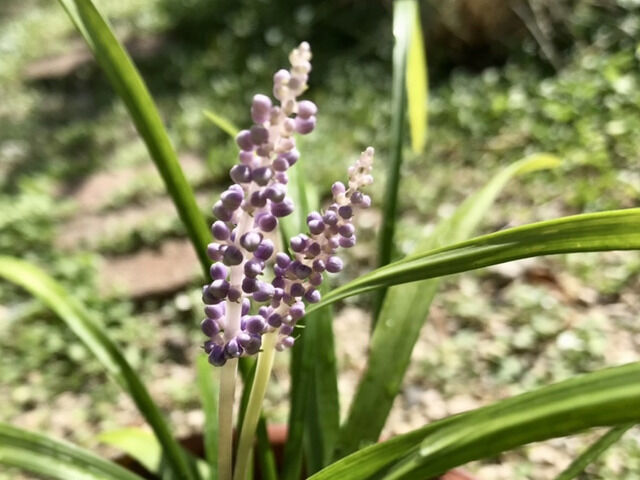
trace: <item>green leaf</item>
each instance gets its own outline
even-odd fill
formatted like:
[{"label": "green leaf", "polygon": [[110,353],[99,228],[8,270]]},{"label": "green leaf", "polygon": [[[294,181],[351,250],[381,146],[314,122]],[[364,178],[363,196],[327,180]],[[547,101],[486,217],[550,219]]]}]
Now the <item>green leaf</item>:
[{"label": "green leaf", "polygon": [[[346,420],[340,434],[338,456],[349,454],[362,446],[376,442],[381,432],[410,362],[411,355],[421,329],[426,321],[432,301],[440,284],[440,279],[432,279],[391,288],[387,293],[371,341],[367,366],[358,386]],[[445,244],[460,241],[469,236],[479,223],[482,217],[491,206],[506,183],[515,175],[556,166],[560,160],[548,154],[538,154],[514,163],[500,172],[481,190],[467,199],[450,218],[440,223],[432,235],[424,239],[415,251],[431,250]]]},{"label": "green leaf", "polygon": [[59,480],[142,480],[139,476],[114,463],[101,458],[79,447],[61,440],[54,439],[40,434],[19,429],[9,425],[0,423],[0,464],[19,468],[40,475]]},{"label": "green leaf", "polygon": [[396,0],[393,4],[393,31],[395,39],[393,54],[392,96],[391,101],[392,114],[391,123],[391,143],[390,147],[391,157],[388,167],[387,180],[384,197],[382,226],[380,232],[378,255],[378,265],[386,265],[391,260],[393,248],[393,240],[395,228],[397,208],[397,201],[400,178],[400,171],[403,159],[403,141],[405,133],[406,92],[405,88],[407,64],[407,54],[410,44],[410,37],[416,9],[415,0]]},{"label": "green leaf", "polygon": [[150,425],[162,446],[168,462],[173,471],[181,478],[192,479],[194,476],[179,445],[173,437],[163,416],[135,371],[131,367],[118,347],[109,337],[105,331],[82,306],[59,284],[40,269],[24,261],[10,257],[0,256],[0,276],[24,288],[51,308],[80,339],[118,383],[132,398],[138,409]]},{"label": "green leaf", "polygon": [[204,443],[206,460],[210,468],[210,474],[209,479],[214,480],[217,476],[218,448],[217,449],[218,437],[218,399],[219,377],[217,369],[212,369],[205,355],[199,355],[196,362],[197,376],[197,383],[205,419],[204,424]]},{"label": "green leaf", "polygon": [[235,138],[239,130],[231,121],[224,117],[213,112],[208,110],[204,110],[203,112],[206,117],[213,123],[232,138]]},{"label": "green leaf", "polygon": [[90,0],[58,0],[61,4],[85,39],[114,89],[124,102],[137,130],[143,139],[175,205],[204,270],[208,274],[210,262],[206,254],[206,247],[210,240],[210,233],[205,221],[196,203],[193,192],[185,177],[177,157],[152,98],[145,84],[130,58],[104,19]]},{"label": "green leaf", "polygon": [[577,477],[588,465],[594,461],[611,446],[617,442],[634,424],[633,423],[626,425],[622,425],[611,429],[601,437],[570,464],[555,480],[571,480]]},{"label": "green leaf", "polygon": [[399,460],[384,479],[411,478],[430,478],[470,461],[488,457],[528,443],[577,433],[593,427],[621,425],[640,420],[640,362],[587,374],[495,403],[489,406],[452,416],[379,444],[372,445],[346,457],[310,477],[310,480],[325,480],[337,478],[360,480],[369,479],[388,468]]},{"label": "green leaf", "polygon": [[412,1],[412,23],[410,43],[408,53],[406,77],[406,84],[409,122],[412,148],[414,153],[419,154],[423,152],[427,141],[428,125],[428,82],[426,57],[420,15],[419,3]]},{"label": "green leaf", "polygon": [[162,454],[161,446],[153,434],[140,428],[134,427],[128,427],[101,433],[98,437],[99,441],[114,447],[129,455],[136,460],[150,472],[158,472],[161,464]]},{"label": "green leaf", "polygon": [[464,272],[514,260],[552,254],[640,249],[640,208],[632,208],[571,216],[517,227],[482,236],[463,242],[409,256],[397,262],[377,269],[332,291],[322,301],[307,310],[311,312],[344,298],[375,289]]}]

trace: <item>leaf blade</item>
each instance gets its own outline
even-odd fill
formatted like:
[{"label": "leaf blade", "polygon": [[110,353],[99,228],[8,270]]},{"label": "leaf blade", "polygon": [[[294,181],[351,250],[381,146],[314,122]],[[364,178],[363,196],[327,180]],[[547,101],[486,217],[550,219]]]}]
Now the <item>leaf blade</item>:
[{"label": "leaf blade", "polygon": [[77,446],[64,441],[55,439],[33,432],[26,431],[0,422],[0,464],[16,467],[41,475],[58,480],[71,480],[75,479],[92,480],[142,480],[139,476],[114,463],[99,457]]},{"label": "leaf blade", "polygon": [[420,16],[419,2],[412,2],[412,24],[410,42],[408,52],[406,78],[407,103],[412,149],[415,154],[423,153],[428,137],[428,80],[426,56]]},{"label": "leaf blade", "polygon": [[[431,279],[400,286],[391,287],[387,292],[370,342],[368,363],[360,380],[346,419],[340,433],[338,457],[351,453],[363,445],[376,442],[381,432],[410,362],[411,355],[422,327],[426,321],[431,303],[439,287],[440,279]],[[515,162],[498,173],[486,186],[466,200],[450,218],[441,222],[432,235],[424,239],[415,250],[419,251],[432,249],[445,244],[463,240],[471,234],[484,214],[491,206],[506,183],[515,175],[553,167],[559,164],[559,159],[547,154],[539,154]],[[389,352],[395,352],[390,357]]]},{"label": "leaf blade", "polygon": [[500,401],[488,406],[442,419],[419,429],[378,444],[367,447],[338,461],[309,478],[309,480],[326,480],[334,478],[348,478],[352,480],[364,480],[386,470],[398,460],[402,460],[388,474],[387,480],[398,478],[429,478],[456,466],[528,443],[576,433],[591,427],[621,425],[640,420],[640,410],[636,407],[640,401],[640,361],[583,375]]},{"label": "leaf blade", "polygon": [[224,117],[212,111],[208,110],[204,110],[203,112],[206,118],[223,131],[228,134],[231,138],[235,138],[239,130],[231,121]]},{"label": "leaf blade", "polygon": [[47,304],[86,346],[103,365],[116,381],[131,397],[140,412],[150,425],[164,449],[168,461],[175,472],[180,474],[186,479],[193,479],[193,474],[179,445],[171,434],[169,427],[157,406],[153,401],[146,388],[117,346],[108,336],[104,330],[76,300],[66,292],[64,288],[39,268],[21,260],[10,257],[0,256],[0,277],[21,287]]},{"label": "leaf blade", "polygon": [[212,371],[211,367],[206,356],[200,354],[196,361],[196,379],[205,419],[204,422],[204,438],[205,456],[210,469],[209,480],[214,480],[217,476],[218,448],[218,419],[217,415],[218,409],[218,395],[219,383],[214,380],[214,375],[218,376],[216,370]]}]

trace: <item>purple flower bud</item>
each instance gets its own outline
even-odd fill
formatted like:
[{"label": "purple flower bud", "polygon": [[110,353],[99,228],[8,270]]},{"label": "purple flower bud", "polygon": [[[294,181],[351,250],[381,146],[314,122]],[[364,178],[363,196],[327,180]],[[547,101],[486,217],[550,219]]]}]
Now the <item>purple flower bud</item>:
[{"label": "purple flower bud", "polygon": [[266,238],[257,248],[254,253],[255,258],[263,261],[267,261],[273,255],[274,249],[274,245],[272,241]]},{"label": "purple flower bud", "polygon": [[279,217],[284,217],[290,214],[294,211],[294,207],[293,203],[290,198],[285,198],[282,202],[278,203],[273,203],[271,206],[271,212],[274,216]]},{"label": "purple flower bud", "polygon": [[230,169],[230,176],[233,181],[238,184],[243,183],[249,183],[251,180],[251,170],[249,166],[245,165],[236,165]]},{"label": "purple flower bud", "polygon": [[280,328],[279,333],[283,335],[290,335],[292,332],[293,334],[294,327],[290,325],[283,324]]},{"label": "purple flower bud", "polygon": [[266,204],[267,198],[265,194],[261,190],[257,190],[253,192],[252,191],[250,198],[250,204],[254,207],[260,208],[265,206]]},{"label": "purple flower bud", "polygon": [[245,277],[242,281],[242,289],[245,293],[250,294],[256,292],[259,288],[259,286],[258,282],[255,278],[249,277]]},{"label": "purple flower bud", "polygon": [[334,198],[339,196],[340,194],[344,194],[346,190],[345,186],[342,182],[338,181],[333,184],[331,188],[332,193],[334,197]]},{"label": "purple flower bud", "polygon": [[269,138],[269,132],[264,126],[260,125],[253,125],[250,130],[250,136],[251,140],[255,145],[259,145],[263,144],[267,142]]},{"label": "purple flower bud", "polygon": [[350,197],[350,200],[352,204],[357,205],[361,203],[363,198],[363,194],[361,192],[357,191],[356,191],[352,193]]},{"label": "purple flower bud", "polygon": [[330,210],[326,212],[325,213],[323,217],[323,222],[328,225],[332,226],[337,224],[338,221],[338,217],[335,211]]},{"label": "purple flower bud", "polygon": [[280,341],[279,345],[281,345],[281,348],[286,349],[293,347],[295,340],[292,336],[287,336]]},{"label": "purple flower bud", "polygon": [[218,279],[213,281],[210,285],[208,291],[214,298],[221,299],[225,298],[229,291],[230,285],[226,280],[222,279]]},{"label": "purple flower bud", "polygon": [[320,220],[312,219],[314,220],[308,221],[308,225],[310,233],[315,235],[319,235],[323,232],[325,227],[324,223]]},{"label": "purple flower bud", "polygon": [[312,267],[315,272],[323,272],[326,268],[325,262],[321,259],[317,259],[313,261]]},{"label": "purple flower bud", "polygon": [[254,153],[251,151],[240,151],[239,155],[238,155],[240,163],[241,163],[245,165],[250,165],[253,161],[254,157]]},{"label": "purple flower bud", "polygon": [[216,320],[222,317],[224,313],[224,309],[223,311],[222,305],[206,305],[204,308],[205,315],[209,318]]},{"label": "purple flower bud", "polygon": [[275,260],[277,265],[283,268],[286,268],[291,263],[291,259],[290,258],[287,254],[283,252],[279,252],[276,256]]},{"label": "purple flower bud", "polygon": [[275,183],[276,182],[280,184],[285,185],[287,184],[289,180],[288,176],[286,172],[277,172],[274,176]]},{"label": "purple flower bud", "polygon": [[238,289],[234,287],[231,287],[227,295],[228,300],[232,302],[237,302],[242,296],[242,292]]},{"label": "purple flower bud", "polygon": [[300,154],[298,150],[294,148],[294,149],[291,150],[285,153],[281,154],[282,157],[286,159],[289,165],[289,167],[291,167],[299,160]]},{"label": "purple flower bud", "polygon": [[371,197],[367,195],[363,195],[362,200],[360,203],[360,207],[363,208],[369,208],[371,205]]},{"label": "purple flower bud", "polygon": [[306,256],[309,258],[314,258],[320,254],[321,252],[321,247],[319,243],[317,242],[313,242],[307,247],[306,252]]},{"label": "purple flower bud", "polygon": [[257,223],[260,229],[265,232],[270,232],[274,230],[277,226],[278,222],[276,217],[267,213],[265,213],[260,215],[257,219]]},{"label": "purple flower bud", "polygon": [[249,260],[244,264],[244,272],[246,276],[254,278],[258,275],[262,273],[264,266],[263,262],[260,259],[253,258]]},{"label": "purple flower bud", "polygon": [[303,100],[298,103],[298,116],[299,116],[305,119],[317,114],[317,106],[312,102],[308,100]]},{"label": "purple flower bud", "polygon": [[241,149],[245,151],[249,151],[253,150],[254,146],[251,138],[251,134],[249,130],[242,130],[237,134],[236,138],[236,142]]},{"label": "purple flower bud", "polygon": [[226,355],[230,358],[236,358],[241,356],[243,352],[243,349],[238,342],[236,338],[232,338],[225,346],[225,351]]},{"label": "purple flower bud", "polygon": [[252,355],[258,353],[260,349],[262,338],[258,335],[253,335],[241,332],[237,337],[239,343],[248,355]]},{"label": "purple flower bud", "polygon": [[332,256],[327,259],[326,264],[326,270],[331,273],[336,273],[340,272],[343,268],[343,263],[341,259],[336,256]]},{"label": "purple flower bud", "polygon": [[247,318],[245,326],[245,330],[250,333],[254,334],[258,334],[262,333],[265,327],[265,323],[263,317],[258,315],[254,315]]},{"label": "purple flower bud", "polygon": [[269,120],[272,104],[271,99],[267,96],[262,94],[258,94],[253,97],[251,110],[251,114],[252,118],[255,123],[263,123]]},{"label": "purple flower bud", "polygon": [[203,346],[205,353],[210,354],[215,344],[213,341],[209,340],[208,340],[204,342]]},{"label": "purple flower bud", "polygon": [[303,317],[305,313],[305,308],[304,303],[300,302],[295,302],[291,307],[289,311],[289,313],[294,321],[296,321]]},{"label": "purple flower bud", "polygon": [[282,323],[282,316],[277,313],[273,313],[268,317],[267,321],[269,325],[275,328],[281,327]]},{"label": "purple flower bud", "polygon": [[[275,289],[283,289],[285,286],[285,281],[283,275],[277,275],[272,281],[272,285],[273,285]],[[276,268],[280,268],[282,267],[278,267]]]},{"label": "purple flower bud", "polygon": [[299,235],[292,237],[290,240],[290,244],[291,248],[294,252],[298,253],[302,252],[305,248],[307,244],[307,242],[305,238],[300,235]]},{"label": "purple flower bud", "polygon": [[270,167],[260,167],[253,170],[251,177],[254,182],[259,185],[263,186],[267,184],[271,178],[273,173]]},{"label": "purple flower bud", "polygon": [[273,78],[274,84],[279,85],[283,84],[288,82],[290,78],[290,74],[287,70],[283,69],[280,69],[275,73]]},{"label": "purple flower bud", "polygon": [[319,291],[314,288],[310,288],[303,297],[310,303],[318,303],[321,299],[321,295]]},{"label": "purple flower bud", "polygon": [[263,306],[261,306],[258,310],[258,314],[264,318],[266,319],[268,317],[272,310],[271,308],[265,305]]},{"label": "purple flower bud", "polygon": [[228,269],[223,263],[218,262],[211,265],[210,270],[210,275],[213,280],[222,280],[226,279],[228,273]]},{"label": "purple flower bud", "polygon": [[273,162],[272,167],[273,165],[273,169],[279,172],[284,172],[289,168],[289,164],[285,158],[281,156],[278,156]]},{"label": "purple flower bud", "polygon": [[249,310],[250,310],[251,304],[250,300],[246,298],[245,297],[242,301],[241,311],[241,315],[245,315],[248,314]]},{"label": "purple flower bud", "polygon": [[218,240],[223,241],[228,239],[230,232],[228,227],[224,222],[217,220],[219,221],[214,222],[211,228],[212,233],[214,237]]},{"label": "purple flower bud", "polygon": [[230,221],[232,218],[233,212],[226,209],[223,205],[221,201],[217,201],[214,205],[212,210],[214,215],[221,221]]},{"label": "purple flower bud", "polygon": [[225,350],[222,346],[218,345],[214,345],[209,355],[208,359],[211,364],[215,366],[222,366],[226,363],[226,359]]},{"label": "purple flower bud", "polygon": [[232,266],[239,265],[243,260],[243,254],[238,248],[233,245],[229,245],[224,249],[223,256],[223,260],[224,264],[228,266]]},{"label": "purple flower bud", "polygon": [[350,237],[354,235],[355,230],[354,226],[350,223],[345,223],[339,227],[338,231],[342,237]]},{"label": "purple flower bud", "polygon": [[339,246],[339,242],[337,238],[335,237],[333,237],[328,239],[328,245],[332,252],[334,252]]},{"label": "purple flower bud", "polygon": [[223,207],[231,211],[232,211],[238,208],[241,204],[244,198],[244,194],[242,188],[236,185],[237,188],[231,188],[221,194],[221,200]]},{"label": "purple flower bud", "polygon": [[339,240],[339,245],[344,248],[350,248],[354,246],[356,242],[356,238],[354,234],[353,236],[349,237],[340,237]]},{"label": "purple flower bud", "polygon": [[311,274],[309,278],[309,282],[314,286],[319,286],[322,282],[323,281],[322,274],[318,272],[315,272]]},{"label": "purple flower bud", "polygon": [[204,334],[209,337],[212,337],[217,334],[220,330],[218,323],[214,320],[210,318],[205,318],[201,323],[201,329]]},{"label": "purple flower bud", "polygon": [[213,261],[218,261],[222,256],[222,254],[220,250],[220,244],[214,242],[207,245],[207,256]]},{"label": "purple flower bud", "polygon": [[274,288],[271,284],[264,282],[259,282],[258,289],[252,296],[254,300],[258,302],[262,302],[270,300],[274,293]]},{"label": "purple flower bud", "polygon": [[289,294],[293,297],[301,297],[305,294],[305,290],[304,286],[300,283],[295,282],[297,283],[292,283],[289,290]]},{"label": "purple flower bud", "polygon": [[303,118],[298,115],[295,119],[295,127],[297,132],[304,135],[309,133],[313,131],[316,125],[316,116],[311,116],[308,118]]},{"label": "purple flower bud", "polygon": [[254,231],[250,231],[241,236],[240,243],[247,251],[252,252],[256,250],[259,246],[262,240],[262,234]]},{"label": "purple flower bud", "polygon": [[302,280],[308,277],[312,273],[312,269],[303,263],[297,260],[293,262],[290,267],[289,267],[294,275],[298,278]]},{"label": "purple flower bud", "polygon": [[273,202],[277,203],[282,202],[285,197],[286,193],[286,189],[280,184],[274,184],[264,189],[264,196]]},{"label": "purple flower bud", "polygon": [[347,205],[339,206],[338,213],[342,218],[346,220],[350,219],[353,215],[353,211],[351,206]]}]

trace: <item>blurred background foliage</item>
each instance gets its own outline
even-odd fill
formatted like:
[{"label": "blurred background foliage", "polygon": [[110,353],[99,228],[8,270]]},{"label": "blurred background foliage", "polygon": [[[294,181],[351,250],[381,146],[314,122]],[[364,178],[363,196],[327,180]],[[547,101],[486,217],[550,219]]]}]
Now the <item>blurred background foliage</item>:
[{"label": "blurred background foliage", "polygon": [[[171,265],[190,262],[189,249],[181,249],[184,234],[126,114],[58,4],[48,0],[0,2],[0,252],[29,259],[45,267],[94,309],[126,351],[183,434],[198,430],[201,420],[191,378],[198,341],[198,267],[177,274]],[[561,168],[519,180],[508,188],[483,225],[485,231],[566,214],[637,205],[640,194],[640,84],[639,56],[640,3],[636,0],[424,0],[421,5],[430,76],[430,139],[425,155],[406,153],[400,201],[402,219],[398,232],[401,250],[410,250],[415,241],[501,167],[530,153],[548,150],[565,160]],[[374,144],[379,152],[373,202],[381,198],[388,144],[392,38],[390,0],[324,2],[280,0],[97,0],[128,47],[156,99],[205,215],[227,180],[226,171],[235,160],[235,145],[203,116],[207,108],[245,126],[251,95],[270,90],[272,72],[286,63],[286,53],[301,40],[310,41],[315,55],[309,95],[320,107],[318,132],[301,144],[306,172],[323,192],[365,145]],[[606,254],[543,259],[473,274],[449,283],[434,307],[397,409],[386,430],[392,434],[440,416],[594,368],[636,359],[640,338],[637,321],[640,260],[635,254]],[[42,428],[93,447],[98,432],[140,420],[80,344],[40,304],[5,283],[0,293],[0,419],[29,428]],[[558,469],[582,446],[581,438],[526,448],[471,467],[490,478],[542,478]],[[634,430],[591,469],[589,478],[639,478],[640,436]],[[360,222],[363,242],[354,250],[346,277],[371,268],[379,215],[375,210]],[[335,326],[339,341],[346,328],[360,328],[366,341],[365,298],[348,303]],[[276,420],[286,418],[287,382],[277,378],[269,395],[269,411]],[[343,351],[341,389],[349,393],[362,363],[351,353]]]}]

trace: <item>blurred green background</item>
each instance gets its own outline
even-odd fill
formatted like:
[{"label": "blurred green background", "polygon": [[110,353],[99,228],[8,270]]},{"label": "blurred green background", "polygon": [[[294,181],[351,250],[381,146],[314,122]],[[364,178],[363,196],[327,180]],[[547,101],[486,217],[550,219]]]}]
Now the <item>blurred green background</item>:
[{"label": "blurred green background", "polygon": [[[125,111],[58,4],[49,0],[6,0],[0,3],[0,253],[18,256],[40,264],[91,307],[121,345],[181,434],[198,431],[202,423],[193,380],[193,362],[201,342],[198,265],[167,195]],[[429,66],[429,142],[426,154],[412,155],[407,144],[401,184],[399,246],[404,252],[502,167],[530,153],[546,151],[563,158],[562,168],[513,181],[484,222],[482,232],[573,213],[637,206],[640,195],[640,56],[640,2],[633,0],[435,0],[420,2]],[[309,96],[320,106],[318,130],[300,144],[305,168],[319,192],[325,192],[368,143],[378,149],[373,203],[380,205],[389,141],[392,34],[390,1],[192,0],[96,0],[130,51],[155,98],[203,212],[210,218],[210,206],[227,182],[227,170],[235,161],[235,144],[203,116],[207,108],[242,126],[249,124],[249,101],[256,92],[270,93],[272,72],[287,65],[287,54],[300,40],[310,41],[314,54]],[[451,279],[435,303],[385,433],[400,433],[433,419],[593,369],[638,360],[640,261],[635,253],[606,253],[541,259],[505,265]],[[44,430],[112,455],[96,438],[99,432],[142,422],[135,410],[78,341],[41,304],[5,282],[0,287],[0,419],[27,428]],[[588,434],[534,445],[467,467],[484,479],[553,478],[593,436]],[[368,333],[367,298],[357,298],[338,308],[336,324],[344,411],[364,363]],[[640,434],[635,428],[588,471],[584,478],[640,479]],[[359,220],[362,242],[353,250],[344,279],[372,268],[380,213],[374,208]],[[285,355],[279,356],[266,410],[274,422],[286,420],[288,387]],[[0,478],[22,478],[15,472],[0,472]]]}]

